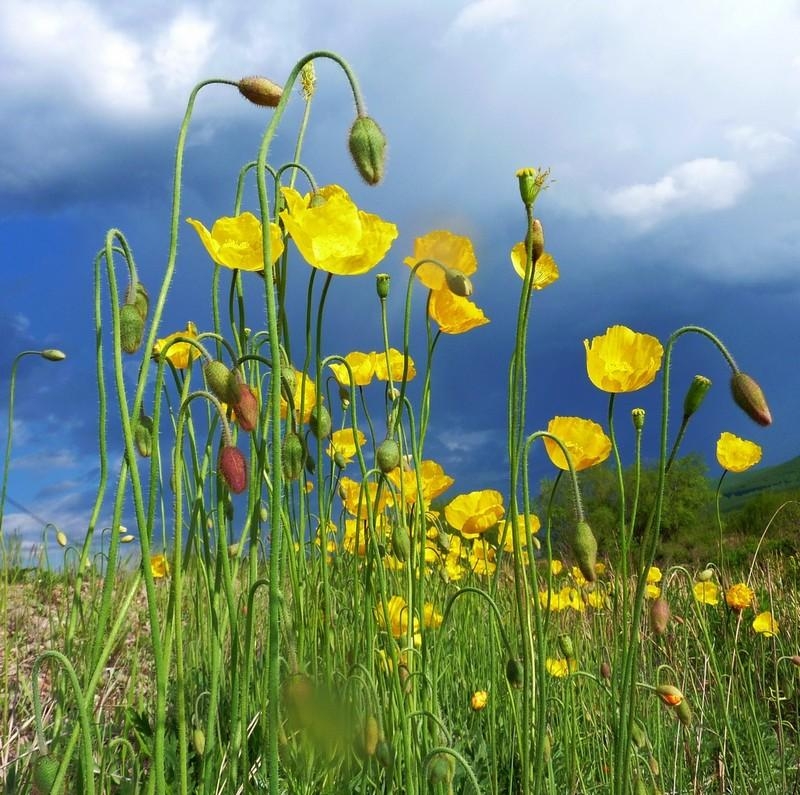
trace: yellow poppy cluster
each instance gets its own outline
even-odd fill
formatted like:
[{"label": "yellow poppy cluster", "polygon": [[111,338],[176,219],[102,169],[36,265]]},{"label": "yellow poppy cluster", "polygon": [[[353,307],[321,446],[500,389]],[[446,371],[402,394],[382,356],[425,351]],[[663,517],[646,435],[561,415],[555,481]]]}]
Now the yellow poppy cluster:
[{"label": "yellow poppy cluster", "polygon": [[[355,351],[347,354],[344,359],[347,364],[341,363],[333,363],[329,365],[339,385],[346,388],[350,388],[350,377],[348,371],[348,365],[353,376],[353,385],[361,387],[369,385],[375,377],[378,381],[401,381],[406,367],[406,358],[403,353],[393,348],[383,351],[366,353]],[[407,360],[406,382],[411,380],[417,375],[413,359],[409,356]]]}]

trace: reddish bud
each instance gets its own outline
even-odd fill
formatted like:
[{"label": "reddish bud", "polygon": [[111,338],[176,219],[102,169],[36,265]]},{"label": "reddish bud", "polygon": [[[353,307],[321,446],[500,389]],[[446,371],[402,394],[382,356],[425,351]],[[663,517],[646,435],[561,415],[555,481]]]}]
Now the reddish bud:
[{"label": "reddish bud", "polygon": [[247,487],[248,476],[247,467],[247,461],[243,453],[236,446],[223,446],[220,452],[218,467],[220,473],[228,485],[231,491],[238,494],[243,492]]},{"label": "reddish bud", "polygon": [[235,393],[235,399],[231,400],[231,405],[235,414],[237,423],[242,430],[249,432],[255,429],[258,423],[259,415],[259,408],[257,396],[250,386],[237,380],[236,389],[231,391]]},{"label": "reddish bud", "polygon": [[753,378],[740,371],[733,375],[731,382],[731,390],[734,401],[748,416],[761,426],[769,426],[773,420],[761,388]]},{"label": "reddish bud", "polygon": [[241,94],[251,102],[257,105],[265,107],[276,107],[281,99],[283,90],[280,86],[276,84],[267,78],[258,76],[242,78],[238,83],[238,88]]}]

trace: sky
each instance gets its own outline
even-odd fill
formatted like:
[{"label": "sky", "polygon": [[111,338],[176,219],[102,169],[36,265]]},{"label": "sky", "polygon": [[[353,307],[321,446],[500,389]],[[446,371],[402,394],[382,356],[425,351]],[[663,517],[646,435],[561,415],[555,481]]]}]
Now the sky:
[{"label": "sky", "polygon": [[[166,260],[174,146],[189,92],[200,79],[262,74],[281,84],[297,60],[310,50],[334,50],[347,59],[359,78],[369,110],[390,141],[386,179],[377,189],[360,184],[345,148],[353,111],[345,79],[330,62],[321,63],[304,154],[319,183],[344,185],[360,206],[398,224],[400,236],[379,269],[393,274],[392,334],[399,343],[402,286],[414,238],[438,228],[472,237],[479,263],[474,297],[492,322],[464,336],[442,339],[436,355],[428,450],[457,481],[450,494],[488,487],[506,490],[505,389],[519,283],[507,255],[526,228],[514,173],[522,166],[550,167],[553,181],[535,207],[562,278],[534,299],[529,346],[530,387],[527,432],[542,429],[555,414],[605,420],[608,399],[586,379],[583,341],[618,323],[663,339],[683,324],[703,325],[724,340],[741,367],[761,383],[775,418],[772,428],[757,427],[729,400],[727,367],[711,345],[699,338],[683,338],[675,348],[673,413],[695,372],[715,383],[685,442],[684,452],[699,452],[717,478],[714,444],[723,430],[760,443],[765,466],[800,455],[798,359],[800,291],[800,197],[797,186],[800,121],[800,3],[777,0],[760,5],[740,0],[593,3],[496,0],[385,3],[300,0],[291,3],[5,0],[0,6],[0,70],[5,77],[0,105],[0,436],[5,448],[10,366],[19,351],[57,346],[68,354],[62,363],[27,356],[18,367],[12,457],[4,529],[18,534],[26,550],[41,540],[43,524],[51,521],[79,543],[85,532],[98,478],[92,263],[109,227],[122,229],[131,243],[144,284],[159,285]],[[237,171],[253,157],[269,117],[224,86],[201,92],[186,149],[181,216],[211,222],[231,212]],[[161,327],[164,336],[192,320],[208,328],[211,264],[190,228],[182,223],[177,270]],[[373,282],[367,277],[358,285],[334,286],[330,332],[340,336],[340,353],[379,345]],[[623,459],[630,460],[629,411],[638,405],[648,409],[644,454],[657,455],[658,388],[617,400]],[[293,96],[274,150],[279,160],[290,152],[303,103]],[[553,475],[541,452],[531,460],[535,478]],[[119,440],[112,434],[112,461],[119,459]]]}]

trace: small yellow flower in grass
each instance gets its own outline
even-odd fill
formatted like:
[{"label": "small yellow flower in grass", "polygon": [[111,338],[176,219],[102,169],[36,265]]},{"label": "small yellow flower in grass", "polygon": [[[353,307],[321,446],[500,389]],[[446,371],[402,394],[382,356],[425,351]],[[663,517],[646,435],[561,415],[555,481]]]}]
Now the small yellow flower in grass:
[{"label": "small yellow flower in grass", "polygon": [[[558,280],[560,274],[556,262],[549,253],[543,253],[536,262],[533,283],[533,290],[541,290]],[[524,279],[527,259],[524,241],[516,244],[512,249],[510,256],[514,269],[519,276]]]},{"label": "small yellow flower in grass", "polygon": [[447,289],[431,292],[429,306],[429,315],[439,326],[441,332],[448,334],[461,334],[483,325],[488,324],[490,321],[478,306],[467,298],[455,295]]},{"label": "small yellow flower in grass", "polygon": [[598,561],[595,565],[595,571],[598,576],[601,576],[605,574],[607,569],[606,564]]},{"label": "small yellow flower in grass", "polygon": [[548,673],[552,676],[558,678],[564,678],[570,673],[574,672],[578,668],[577,660],[573,659],[568,660],[563,658],[547,658],[545,662],[545,666]]},{"label": "small yellow flower in grass", "polygon": [[658,599],[661,594],[661,590],[659,586],[652,583],[647,583],[645,591],[645,597],[648,599]]},{"label": "small yellow flower in grass", "polygon": [[314,267],[336,275],[359,275],[367,272],[383,259],[398,234],[397,226],[375,215],[364,212],[354,204],[345,190],[337,185],[329,185],[319,189],[316,194],[300,195],[296,190],[286,187],[281,189],[286,205],[280,216],[285,228],[305,260]]},{"label": "small yellow flower in grass", "polygon": [[636,332],[624,326],[618,325],[609,328],[604,335],[595,337],[591,342],[584,340],[589,378],[597,388],[610,393],[623,393],[635,391],[652,383],[661,366],[663,348],[658,339],[653,336]]},{"label": "small yellow flower in grass", "polygon": [[[377,379],[383,381],[388,381],[390,373],[392,381],[400,381],[403,377],[405,358],[402,352],[391,347],[388,352],[389,358],[389,366],[387,370],[386,352],[382,351],[373,353],[374,359],[374,374]],[[410,381],[416,376],[416,370],[413,360],[409,355],[408,360],[408,371],[405,380]]]},{"label": "small yellow flower in grass", "polygon": [[478,536],[496,525],[504,516],[503,496],[499,491],[486,489],[457,496],[444,509],[446,519],[451,526],[467,538]]},{"label": "small yellow flower in grass", "polygon": [[196,359],[202,354],[198,348],[186,342],[179,342],[172,344],[177,337],[184,337],[196,340],[198,333],[195,324],[189,321],[185,330],[174,333],[156,341],[151,354],[152,358],[157,360],[163,350],[167,349],[166,358],[176,369],[186,369],[191,361]]},{"label": "small yellow flower in grass", "polygon": [[[503,530],[505,533],[505,538],[503,544],[503,548],[505,552],[514,553],[513,524],[509,518],[506,523],[504,530],[502,528],[498,531],[499,539],[503,537]],[[517,530],[520,548],[524,553],[527,549],[527,537],[524,514],[519,514],[517,518]],[[532,537],[541,529],[541,523],[537,515],[533,514],[529,514],[529,521],[530,531],[534,548],[539,549],[539,540]]]},{"label": "small yellow flower in grass", "polygon": [[[600,425],[590,420],[574,417],[565,417],[555,416],[548,424],[548,432],[559,438],[570,453],[574,467],[578,471],[594,466],[606,460],[611,452],[611,442]],[[544,437],[546,451],[552,463],[561,470],[568,470],[567,461],[560,446],[550,438]]]},{"label": "small yellow flower in grass", "polygon": [[763,635],[768,638],[778,635],[779,630],[779,626],[777,622],[769,611],[764,611],[757,615],[752,624],[754,630],[758,633]]},{"label": "small yellow flower in grass", "polygon": [[161,552],[150,557],[150,568],[152,576],[157,579],[165,577],[169,575],[169,565],[166,556]]},{"label": "small yellow flower in grass", "polygon": [[[246,212],[234,217],[223,217],[214,222],[211,232],[200,222],[190,218],[186,219],[198,234],[204,246],[211,257],[218,265],[230,268],[252,272],[263,271],[264,267],[262,243],[262,223],[254,214]],[[271,256],[274,262],[282,255],[284,246],[280,229],[276,224],[270,223]]]},{"label": "small yellow flower in grass", "polygon": [[719,588],[716,583],[708,581],[702,582],[696,582],[693,586],[693,591],[695,599],[702,604],[715,605],[719,604]]},{"label": "small yellow flower in grass", "polygon": [[496,554],[494,548],[488,545],[488,543],[482,539],[476,539],[473,545],[469,560],[470,567],[475,574],[479,576],[491,576],[494,572],[496,568]]},{"label": "small yellow flower in grass", "polygon": [[[395,638],[401,638],[407,633],[409,625],[409,608],[405,600],[401,596],[393,595],[386,604],[386,608],[389,618],[389,629]],[[375,608],[375,615],[377,623],[381,629],[387,629],[383,605],[379,603]],[[417,621],[414,619],[412,630],[417,635]]]},{"label": "small yellow flower in grass", "polygon": [[762,450],[760,446],[753,442],[738,437],[728,432],[723,432],[718,440],[716,449],[717,459],[720,465],[725,469],[731,472],[738,473],[743,472],[759,463],[762,456]]},{"label": "small yellow flower in grass", "polygon": [[386,506],[389,501],[389,496],[386,489],[382,489],[380,500],[376,503],[378,484],[373,481],[368,481],[366,490],[361,488],[361,484],[347,477],[342,477],[339,483],[339,493],[346,509],[351,515],[364,520],[368,517],[367,499],[369,499],[372,509],[376,514],[381,512]]},{"label": "small yellow flower in grass", "polygon": [[[375,374],[375,362],[376,356],[375,352],[366,353],[355,351],[347,354],[344,358],[351,369],[355,386],[367,386],[372,380]],[[346,388],[350,386],[349,374],[345,365],[341,363],[333,363],[329,365],[338,383]]]},{"label": "small yellow flower in grass", "polygon": [[578,566],[573,566],[571,570],[571,574],[574,581],[579,588],[584,586],[588,582],[580,570]]},{"label": "small yellow flower in grass", "polygon": [[327,454],[332,457],[338,453],[343,459],[346,464],[350,463],[356,455],[358,449],[365,444],[366,438],[363,432],[349,428],[334,431],[331,437],[329,447],[328,445]]},{"label": "small yellow flower in grass", "polygon": [[732,609],[736,611],[741,611],[752,605],[755,595],[752,589],[744,583],[737,583],[732,586],[726,591],[725,598],[727,605]]},{"label": "small yellow flower in grass", "polygon": [[423,607],[423,626],[427,629],[436,629],[440,627],[442,623],[443,617],[435,608],[435,606],[431,603],[425,603]]},{"label": "small yellow flower in grass", "polygon": [[[412,268],[421,260],[428,259],[437,260],[446,266],[467,276],[472,274],[477,270],[478,264],[470,238],[457,235],[446,230],[437,230],[415,239],[413,256],[404,259],[404,263]],[[445,273],[438,266],[428,263],[420,266],[416,272],[417,278],[428,288],[435,291],[447,290]]]},{"label": "small yellow flower in grass", "polygon": [[558,576],[564,569],[564,565],[562,561],[556,559],[551,561],[550,566],[550,571],[553,576]]},{"label": "small yellow flower in grass", "polygon": [[471,707],[475,712],[485,709],[488,703],[488,691],[477,691],[472,694],[470,702]]},{"label": "small yellow flower in grass", "polygon": [[660,569],[655,566],[651,566],[648,571],[646,578],[646,582],[649,584],[653,584],[658,583],[662,580],[662,573]]},{"label": "small yellow flower in grass", "polygon": [[595,588],[595,589],[585,594],[584,600],[586,605],[594,609],[603,609],[607,607],[609,600],[605,591],[600,588]]}]

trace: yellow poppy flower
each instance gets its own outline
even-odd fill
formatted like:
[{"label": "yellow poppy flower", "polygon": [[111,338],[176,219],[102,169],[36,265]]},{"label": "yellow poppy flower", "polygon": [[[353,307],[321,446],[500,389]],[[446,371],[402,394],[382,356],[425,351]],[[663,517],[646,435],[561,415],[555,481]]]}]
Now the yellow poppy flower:
[{"label": "yellow poppy flower", "polygon": [[769,611],[758,613],[752,624],[754,630],[766,637],[772,637],[777,635],[779,631],[779,626],[777,622]]},{"label": "yellow poppy flower", "polygon": [[483,490],[472,492],[455,497],[444,509],[445,517],[450,525],[465,537],[475,537],[495,526],[503,517],[504,513],[503,498],[501,493],[495,490]]},{"label": "yellow poppy flower", "polygon": [[[570,454],[576,471],[580,471],[603,462],[607,459],[611,451],[611,442],[600,425],[592,421],[576,417],[557,417],[549,421],[547,430],[563,442]],[[545,436],[544,441],[547,453],[552,463],[561,470],[568,470],[567,461],[559,445]]]},{"label": "yellow poppy flower", "polygon": [[661,582],[663,576],[661,570],[655,566],[651,566],[648,571],[646,577],[646,582],[649,584],[653,584]]},{"label": "yellow poppy flower", "polygon": [[[405,358],[403,353],[393,348],[389,348],[388,352],[389,364],[387,370],[387,363],[386,352],[382,351],[373,353],[374,359],[374,374],[377,379],[383,381],[389,381],[389,372],[393,381],[398,381],[402,380],[405,363]],[[409,355],[408,360],[408,370],[406,378],[407,382],[413,379],[416,374],[416,370],[413,360]]]},{"label": "yellow poppy flower", "polygon": [[[389,628],[394,638],[401,638],[407,633],[409,625],[409,608],[405,600],[401,596],[393,595],[386,604],[386,611],[389,615]],[[387,630],[385,612],[382,603],[375,606],[375,615],[377,623],[381,629]],[[416,633],[417,627],[417,622],[415,619],[413,623],[412,631]]]},{"label": "yellow poppy flower", "polygon": [[[525,550],[527,546],[527,537],[524,514],[519,514],[517,520],[517,531],[521,550]],[[513,525],[509,518],[506,524],[503,546],[504,551],[513,553],[514,549]],[[530,513],[529,518],[530,531],[532,536],[538,532],[541,526],[538,516]],[[535,547],[538,543],[538,539],[532,539]],[[504,532],[500,531],[498,536],[502,538]]]},{"label": "yellow poppy flower", "polygon": [[578,669],[577,662],[574,658],[569,660],[562,658],[547,658],[545,662],[545,666],[548,673],[552,676],[558,678],[564,678],[570,673]]},{"label": "yellow poppy flower", "polygon": [[494,549],[482,540],[476,540],[472,547],[471,553],[469,559],[470,568],[477,576],[490,576],[495,573],[496,565],[496,554]]},{"label": "yellow poppy flower", "polygon": [[[446,230],[436,230],[414,240],[414,255],[404,259],[404,263],[412,268],[421,260],[430,259],[436,260],[446,266],[467,276],[473,274],[477,269],[478,265],[472,244],[469,238],[455,234]],[[432,264],[424,264],[417,269],[416,276],[428,288],[435,291],[446,290],[446,277],[441,268]]]},{"label": "yellow poppy flower", "polygon": [[161,553],[150,556],[150,568],[153,578],[163,578],[169,575],[169,566],[168,561],[165,555]]},{"label": "yellow poppy flower", "polygon": [[470,703],[472,710],[479,711],[484,710],[488,703],[488,691],[477,691],[472,694]]},{"label": "yellow poppy flower", "polygon": [[[262,243],[262,223],[254,214],[246,212],[234,217],[223,217],[215,221],[210,232],[201,222],[191,218],[186,219],[198,234],[204,246],[211,257],[217,264],[229,268],[252,272],[263,271],[264,267]],[[270,223],[271,256],[274,262],[282,255],[284,246],[280,229],[276,224]]]},{"label": "yellow poppy flower", "polygon": [[755,595],[752,589],[744,583],[737,583],[730,587],[726,592],[725,597],[727,605],[733,610],[740,611],[752,605]]},{"label": "yellow poppy flower", "polygon": [[738,437],[728,432],[724,432],[720,435],[716,448],[717,461],[724,469],[736,473],[743,472],[759,463],[762,456],[762,449],[758,444]]},{"label": "yellow poppy flower", "polygon": [[719,604],[719,588],[715,582],[696,582],[693,586],[693,591],[695,599],[702,604],[715,605]]},{"label": "yellow poppy flower", "polygon": [[[541,290],[555,282],[560,276],[558,267],[552,256],[545,252],[536,260],[533,282],[533,290]],[[517,274],[524,280],[525,274],[527,257],[524,242],[520,242],[513,247],[510,254],[512,264]]]},{"label": "yellow poppy flower", "polygon": [[475,328],[489,323],[490,321],[479,307],[467,298],[455,295],[446,289],[431,292],[429,307],[429,315],[439,326],[441,332],[448,334],[458,334],[465,333]]},{"label": "yellow poppy flower", "polygon": [[[355,351],[347,354],[344,359],[351,368],[354,386],[367,386],[372,380],[375,373],[375,360],[376,356],[375,352],[365,353]],[[333,363],[329,365],[338,383],[342,386],[350,387],[350,380],[346,365],[340,363]]]},{"label": "yellow poppy flower", "polygon": [[608,595],[602,590],[596,587],[596,589],[587,593],[584,598],[587,606],[596,609],[603,609],[608,606]]},{"label": "yellow poppy flower", "polygon": [[397,227],[375,215],[364,212],[354,204],[345,190],[337,185],[329,185],[319,189],[316,194],[300,195],[296,190],[286,187],[281,189],[287,208],[280,212],[280,218],[303,258],[312,266],[336,275],[359,275],[367,272],[383,259],[399,233]]},{"label": "yellow poppy flower", "polygon": [[610,393],[624,393],[638,390],[652,383],[660,368],[664,349],[656,337],[636,332],[624,326],[618,325],[608,329],[604,335],[595,337],[591,342],[584,340],[589,378],[597,388]]},{"label": "yellow poppy flower", "polygon": [[368,530],[364,522],[347,518],[345,521],[345,527],[342,545],[344,550],[351,555],[365,556],[367,548],[367,534]]},{"label": "yellow poppy flower", "polygon": [[564,570],[564,565],[562,561],[556,559],[551,561],[550,566],[550,571],[553,576],[557,576]]},{"label": "yellow poppy flower", "polygon": [[645,598],[654,600],[659,598],[661,594],[661,589],[659,586],[649,582],[646,586],[645,594]]},{"label": "yellow poppy flower", "polygon": [[[316,405],[316,388],[315,384],[311,378],[305,374],[295,369],[294,387],[293,396],[294,410],[299,411],[301,407],[301,401],[303,405],[303,410],[302,423],[308,423],[312,412]],[[282,420],[287,418],[288,404],[282,395],[280,410]]]},{"label": "yellow poppy flower", "polygon": [[[422,460],[419,469],[424,504],[428,505],[431,501],[443,493],[453,485],[454,479],[445,473],[441,465],[432,460]],[[414,470],[405,470],[399,467],[390,472],[387,477],[395,486],[399,494],[402,478],[404,498],[406,503],[416,503],[417,497],[417,491],[416,474]]]},{"label": "yellow poppy flower", "polygon": [[362,490],[361,484],[346,477],[342,477],[339,483],[339,492],[348,513],[361,519],[366,519],[368,515],[367,502],[367,493],[374,513],[378,513],[384,509],[389,499],[386,488],[382,489],[380,501],[376,504],[378,485],[375,481],[368,481],[366,490]]},{"label": "yellow poppy flower", "polygon": [[185,342],[171,343],[178,337],[184,337],[196,339],[198,335],[196,325],[189,320],[186,329],[172,334],[155,342],[152,352],[152,358],[157,360],[164,349],[168,347],[166,358],[176,369],[184,369],[188,367],[189,362],[198,358],[201,354],[200,350],[195,346]]},{"label": "yellow poppy flower", "polygon": [[346,428],[332,432],[329,445],[327,450],[327,454],[332,457],[337,453],[342,456],[345,464],[349,464],[356,455],[358,449],[365,444],[366,438],[363,432],[350,428]]},{"label": "yellow poppy flower", "polygon": [[444,617],[437,611],[432,603],[425,603],[423,607],[423,626],[427,629],[436,629],[440,627]]}]

